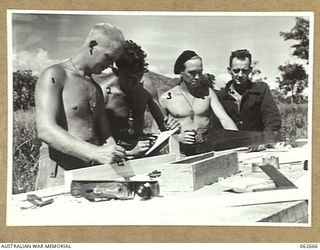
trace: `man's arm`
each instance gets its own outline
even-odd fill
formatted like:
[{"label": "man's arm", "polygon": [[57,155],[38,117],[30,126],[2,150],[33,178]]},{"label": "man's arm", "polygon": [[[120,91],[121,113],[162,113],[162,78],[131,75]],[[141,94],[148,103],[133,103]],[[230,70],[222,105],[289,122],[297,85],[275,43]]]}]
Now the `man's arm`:
[{"label": "man's arm", "polygon": [[261,106],[261,110],[262,118],[264,126],[264,131],[276,131],[280,130],[281,126],[281,118],[279,110],[275,103],[269,87],[265,84],[265,89],[263,93]]},{"label": "man's arm", "polygon": [[161,131],[163,131],[165,130],[164,121],[164,111],[161,106],[158,99],[158,94],[157,90],[153,84],[151,79],[145,74],[144,75],[142,79],[143,85],[143,86],[151,95],[151,97],[153,98],[149,99],[148,104],[150,111],[158,126]]},{"label": "man's arm", "polygon": [[105,105],[106,107],[106,99],[108,102],[108,93],[104,99],[104,94],[102,88],[100,88],[99,95],[100,95],[99,102],[98,104],[97,102],[97,107],[99,108],[98,112],[99,114],[96,121],[95,128],[99,137],[99,142],[104,143],[108,140],[108,142],[112,142],[115,143],[115,140],[113,139],[110,127],[110,123],[107,115],[106,112]]},{"label": "man's arm", "polygon": [[102,90],[105,105],[107,104],[109,99],[109,94],[110,96],[112,86],[118,86],[118,78],[113,75],[114,74],[110,74],[105,77],[106,79],[99,84]]},{"label": "man's arm", "polygon": [[63,106],[62,93],[66,76],[64,69],[59,65],[55,65],[45,70],[40,76],[37,82],[35,91],[36,113],[36,120],[38,137],[45,142],[51,147],[64,153],[86,160],[92,160],[101,163],[109,163],[117,157],[121,157],[120,148],[102,146],[100,147],[80,140],[69,134],[68,131],[58,125],[58,121],[63,113]]},{"label": "man's arm", "polygon": [[166,117],[166,112],[164,108],[160,104],[157,90],[148,76],[144,75],[143,80],[144,88],[151,94],[152,98],[152,99],[149,100],[148,104],[150,111],[158,126],[161,131],[165,131],[167,129],[174,129],[177,127],[181,127],[181,125],[178,120],[175,119],[171,117]]},{"label": "man's arm", "polygon": [[211,88],[209,88],[210,104],[212,110],[216,116],[217,116],[221,123],[224,129],[233,130],[238,130],[235,124],[225,111],[216,94]]}]

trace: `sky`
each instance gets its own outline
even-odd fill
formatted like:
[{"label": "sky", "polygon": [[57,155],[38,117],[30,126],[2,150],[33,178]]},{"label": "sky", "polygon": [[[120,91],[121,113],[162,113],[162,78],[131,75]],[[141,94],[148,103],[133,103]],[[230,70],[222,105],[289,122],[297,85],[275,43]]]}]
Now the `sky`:
[{"label": "sky", "polygon": [[72,12],[76,14],[58,12],[54,13],[13,13],[12,18],[12,65],[13,71],[20,69],[30,69],[37,75],[47,67],[73,56],[82,45],[90,29],[95,23],[108,22],[119,28],[123,32],[125,39],[134,41],[146,51],[150,70],[167,76],[174,77],[173,68],[176,58],[185,50],[194,50],[203,58],[204,73],[214,74],[216,78],[216,83],[220,87],[230,80],[230,76],[227,71],[229,57],[232,51],[247,48],[252,54],[253,60],[258,62],[258,67],[262,72],[261,77],[267,77],[267,81],[272,88],[276,87],[275,78],[280,75],[278,66],[290,62],[305,63],[291,56],[293,49],[289,47],[294,43],[285,40],[280,35],[280,31],[289,32],[295,25],[295,16],[268,16],[264,13],[257,16],[236,16],[231,13],[222,15],[213,12],[197,14],[191,13],[177,13],[159,12],[155,13],[141,12],[110,12],[97,15],[98,12],[85,14]]}]

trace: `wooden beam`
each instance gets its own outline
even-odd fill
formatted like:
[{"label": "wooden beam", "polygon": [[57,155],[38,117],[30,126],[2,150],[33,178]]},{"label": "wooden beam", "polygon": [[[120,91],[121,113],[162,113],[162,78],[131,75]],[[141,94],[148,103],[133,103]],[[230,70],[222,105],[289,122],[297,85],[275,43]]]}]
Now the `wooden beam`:
[{"label": "wooden beam", "polygon": [[297,223],[308,223],[308,219],[310,215],[308,213],[308,202],[306,201],[301,201],[296,204],[280,211],[278,211],[275,213],[260,220],[258,221],[261,222],[268,222]]},{"label": "wooden beam", "polygon": [[164,155],[156,156],[126,161],[122,167],[117,164],[111,164],[101,165],[90,167],[72,170],[65,172],[65,185],[66,189],[70,191],[70,187],[72,180],[122,180],[129,179],[132,177],[143,174],[146,174],[155,170],[159,170],[159,166],[163,163],[171,162],[177,159],[177,154],[166,154]]}]

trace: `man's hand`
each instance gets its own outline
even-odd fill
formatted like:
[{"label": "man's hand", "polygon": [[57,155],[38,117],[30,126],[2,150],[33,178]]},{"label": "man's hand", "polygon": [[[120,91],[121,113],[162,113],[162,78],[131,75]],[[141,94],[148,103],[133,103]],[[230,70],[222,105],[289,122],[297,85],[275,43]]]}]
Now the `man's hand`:
[{"label": "man's hand", "polygon": [[195,140],[196,132],[192,130],[187,130],[179,134],[178,135],[178,141],[184,144],[188,144],[191,145],[195,143]]},{"label": "man's hand", "polygon": [[181,129],[181,126],[180,122],[178,120],[171,117],[165,117],[164,120],[164,124],[167,130],[173,130],[178,127],[180,128],[178,131],[182,130]]},{"label": "man's hand", "polygon": [[254,145],[250,146],[248,151],[251,152],[257,152],[261,151],[266,150],[266,146],[263,144],[259,145]]},{"label": "man's hand", "polygon": [[93,156],[94,160],[100,164],[108,164],[121,161],[121,160],[125,158],[125,149],[120,146],[113,143],[107,143],[103,145],[98,147],[98,150],[95,151]]},{"label": "man's hand", "polygon": [[150,140],[144,140],[142,141],[138,141],[137,145],[131,150],[129,151],[127,151],[127,155],[130,156],[138,156],[145,152],[150,148],[151,144]]}]

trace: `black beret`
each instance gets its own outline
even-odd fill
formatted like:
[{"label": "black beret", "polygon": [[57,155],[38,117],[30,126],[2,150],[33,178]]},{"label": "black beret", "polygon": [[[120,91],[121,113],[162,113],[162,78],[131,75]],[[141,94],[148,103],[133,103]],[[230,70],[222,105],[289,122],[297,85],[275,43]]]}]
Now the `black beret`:
[{"label": "black beret", "polygon": [[182,53],[177,59],[174,66],[174,74],[180,74],[184,69],[184,63],[189,60],[195,56],[198,56],[195,52],[190,50],[187,50],[183,52]]}]

